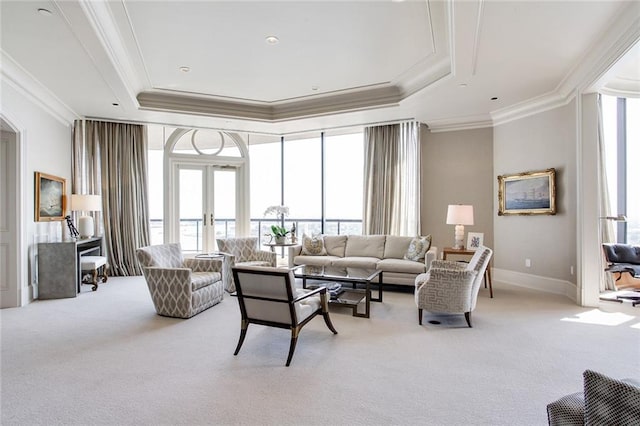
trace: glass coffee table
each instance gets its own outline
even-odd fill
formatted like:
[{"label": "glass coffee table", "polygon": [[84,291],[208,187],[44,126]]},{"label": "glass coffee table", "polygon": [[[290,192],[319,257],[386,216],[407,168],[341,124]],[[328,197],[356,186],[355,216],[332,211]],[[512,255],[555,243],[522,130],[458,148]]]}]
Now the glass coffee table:
[{"label": "glass coffee table", "polygon": [[[295,277],[302,279],[303,288],[307,289],[307,280],[351,284],[351,288],[344,286],[338,290],[336,295],[329,300],[329,304],[337,305],[347,307],[352,307],[354,317],[370,318],[370,301],[382,302],[382,290],[383,274],[381,270],[361,268],[326,266],[300,265],[296,267],[292,268]],[[371,293],[371,284],[378,285],[378,298],[372,298]],[[358,305],[364,300],[365,313],[358,312]],[[358,288],[358,285],[364,286],[364,288]],[[377,282],[372,281],[377,277]],[[316,287],[321,284],[315,284]]]}]

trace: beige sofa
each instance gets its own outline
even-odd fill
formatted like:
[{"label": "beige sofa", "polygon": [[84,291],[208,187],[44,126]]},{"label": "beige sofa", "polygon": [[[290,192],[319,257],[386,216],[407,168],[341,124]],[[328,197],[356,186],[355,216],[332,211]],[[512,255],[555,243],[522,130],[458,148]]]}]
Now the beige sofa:
[{"label": "beige sofa", "polygon": [[358,235],[325,235],[323,238],[326,255],[302,255],[302,245],[293,246],[288,248],[288,257],[289,267],[305,264],[307,265],[349,267],[379,269],[383,271],[383,284],[409,285],[414,286],[416,276],[427,271],[431,262],[437,258],[437,248],[432,246],[425,255],[424,261],[416,261],[404,259],[413,237],[374,235],[363,236]]}]

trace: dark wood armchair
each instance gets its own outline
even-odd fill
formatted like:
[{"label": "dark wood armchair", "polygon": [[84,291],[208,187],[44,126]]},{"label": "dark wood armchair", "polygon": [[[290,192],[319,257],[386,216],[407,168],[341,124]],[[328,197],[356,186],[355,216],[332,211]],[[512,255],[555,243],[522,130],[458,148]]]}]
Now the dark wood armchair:
[{"label": "dark wood armchair", "polygon": [[267,326],[290,329],[291,335],[290,347],[286,365],[289,366],[295,350],[299,333],[303,326],[316,316],[321,313],[327,326],[333,333],[338,334],[329,317],[327,293],[325,286],[312,291],[295,289],[295,278],[291,270],[268,267],[233,267],[233,274],[236,286],[237,296],[241,312],[241,334],[234,355],[238,354],[245,339],[248,327],[251,323]]}]

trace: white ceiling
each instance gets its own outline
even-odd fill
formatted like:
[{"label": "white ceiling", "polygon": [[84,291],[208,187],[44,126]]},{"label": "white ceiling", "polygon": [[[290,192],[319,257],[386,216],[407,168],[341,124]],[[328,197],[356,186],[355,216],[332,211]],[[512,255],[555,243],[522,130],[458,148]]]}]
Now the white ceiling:
[{"label": "white ceiling", "polygon": [[[42,96],[65,105],[60,114],[93,118],[162,123],[280,134],[415,119],[434,127],[489,125],[495,113],[556,92],[613,26],[634,5],[620,1],[390,1],[228,1],[13,1],[1,0],[1,40],[3,78],[40,83]],[[616,81],[618,90],[638,88],[640,69],[636,48],[634,58],[623,61],[598,81],[599,88]],[[279,44],[269,45],[264,39],[272,34],[279,38]],[[53,12],[49,15],[37,12],[40,7]]]}]

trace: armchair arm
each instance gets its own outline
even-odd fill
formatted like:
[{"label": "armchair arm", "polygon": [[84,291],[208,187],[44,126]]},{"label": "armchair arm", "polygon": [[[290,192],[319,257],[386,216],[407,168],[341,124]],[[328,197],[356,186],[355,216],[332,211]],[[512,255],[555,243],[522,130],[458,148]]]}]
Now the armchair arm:
[{"label": "armchair arm", "polygon": [[255,260],[270,262],[270,266],[272,267],[276,267],[277,265],[277,254],[274,252],[263,250],[259,250],[255,252],[254,251],[254,256]]},{"label": "armchair arm", "polygon": [[431,268],[436,268],[454,270],[465,270],[468,264],[467,263],[449,260],[434,260],[431,264]]},{"label": "armchair arm", "polygon": [[319,293],[320,294],[321,304],[323,312],[328,312],[328,305],[327,292],[326,287],[322,286],[309,292],[294,299],[293,302],[296,303],[309,297],[315,295]]},{"label": "armchair arm", "polygon": [[294,257],[300,255],[302,247],[302,245],[296,245],[288,247],[288,264],[289,268],[296,266],[293,262]]},{"label": "armchair arm", "polygon": [[143,270],[146,280],[152,295],[161,287],[164,293],[174,288],[181,292],[185,292],[191,295],[191,276],[192,270],[188,268],[172,268],[150,267],[145,267]]},{"label": "armchair arm", "polygon": [[183,263],[185,267],[190,268],[194,272],[221,272],[223,264],[222,260],[218,259],[198,258],[185,258]]}]

